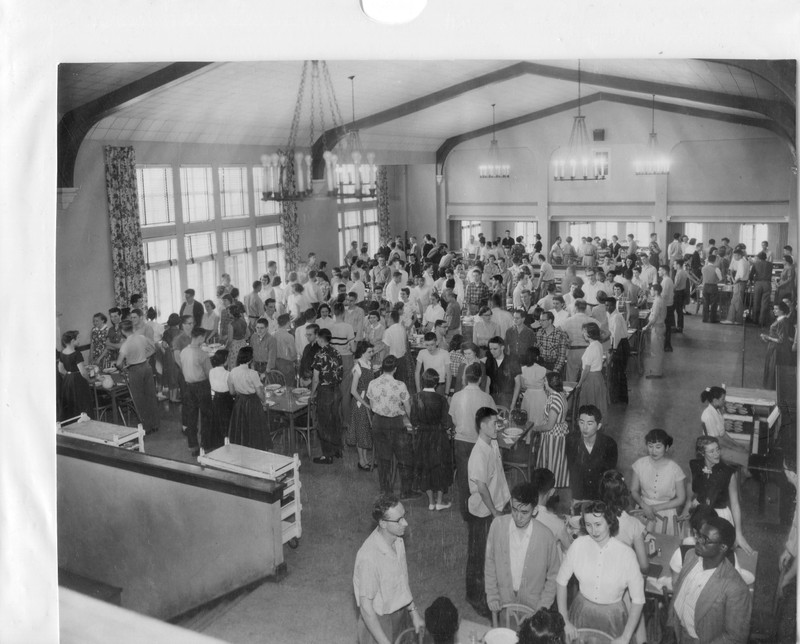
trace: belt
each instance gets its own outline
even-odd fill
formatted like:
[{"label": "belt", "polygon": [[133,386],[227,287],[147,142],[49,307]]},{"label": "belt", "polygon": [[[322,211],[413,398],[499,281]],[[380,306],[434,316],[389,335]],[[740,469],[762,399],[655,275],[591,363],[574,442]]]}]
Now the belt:
[{"label": "belt", "polygon": [[129,369],[133,367],[143,365],[148,363],[145,361],[142,362],[133,364],[128,364],[128,367]]},{"label": "belt", "polygon": [[571,350],[584,349],[588,347],[588,345],[570,345],[569,349]]},{"label": "belt", "polygon": [[248,318],[255,319],[259,319],[259,316],[250,316],[249,314]]}]

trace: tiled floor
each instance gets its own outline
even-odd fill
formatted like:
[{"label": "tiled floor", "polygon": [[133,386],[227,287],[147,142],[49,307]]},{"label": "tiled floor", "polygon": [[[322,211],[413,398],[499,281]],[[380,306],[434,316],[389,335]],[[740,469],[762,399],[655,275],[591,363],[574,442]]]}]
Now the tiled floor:
[{"label": "tiled floor", "polygon": [[[289,642],[354,642],[356,611],[352,590],[352,569],[356,552],[373,527],[369,515],[370,503],[378,491],[377,474],[358,471],[353,448],[332,466],[315,465],[303,457],[303,535],[298,550],[284,549],[288,574],[280,583],[266,583],[235,603],[229,610],[203,629],[205,633],[231,642],[257,642],[281,644]],[[664,427],[675,439],[672,456],[686,470],[693,455],[694,438],[700,433],[700,393],[705,386],[723,383],[741,387],[743,328],[702,323],[697,315],[686,318],[685,334],[673,338],[674,352],[665,356],[665,377],[661,380],[644,380],[629,368],[630,405],[613,405],[604,428],[619,444],[619,468],[627,475],[634,460],[645,453],[643,436],[651,427]],[[406,539],[411,587],[418,605],[426,606],[439,595],[449,595],[465,619],[481,621],[464,598],[464,573],[466,553],[466,528],[455,509],[430,513],[422,500],[406,504],[411,529]],[[770,626],[777,560],[789,527],[779,525],[775,485],[769,487],[764,515],[757,514],[758,484],[748,481],[743,490],[744,533],[759,555],[752,634],[765,633]],[[161,432],[147,439],[147,452],[188,461],[191,456],[176,421],[176,409],[166,411],[167,420]],[[746,328],[745,386],[760,387],[763,364],[763,346],[758,339],[758,329]]]}]

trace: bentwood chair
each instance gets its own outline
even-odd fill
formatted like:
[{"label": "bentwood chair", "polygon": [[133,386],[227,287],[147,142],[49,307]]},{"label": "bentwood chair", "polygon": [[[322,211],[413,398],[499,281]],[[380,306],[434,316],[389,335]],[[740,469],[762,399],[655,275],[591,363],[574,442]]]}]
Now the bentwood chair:
[{"label": "bentwood chair", "polygon": [[503,627],[518,631],[523,621],[535,613],[534,609],[522,604],[514,603],[502,605],[499,612],[492,611],[492,628]]},{"label": "bentwood chair", "polygon": [[281,371],[277,370],[269,370],[265,372],[264,385],[276,384],[285,387],[286,385],[285,379],[285,375]]}]

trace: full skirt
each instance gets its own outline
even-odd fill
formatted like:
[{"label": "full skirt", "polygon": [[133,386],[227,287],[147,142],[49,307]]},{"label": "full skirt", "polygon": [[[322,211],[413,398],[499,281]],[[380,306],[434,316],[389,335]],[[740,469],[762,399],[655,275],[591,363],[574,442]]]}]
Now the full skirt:
[{"label": "full skirt", "polygon": [[272,446],[267,413],[263,409],[261,402],[256,394],[238,394],[233,407],[230,424],[229,439],[231,443],[262,450],[269,450]]}]

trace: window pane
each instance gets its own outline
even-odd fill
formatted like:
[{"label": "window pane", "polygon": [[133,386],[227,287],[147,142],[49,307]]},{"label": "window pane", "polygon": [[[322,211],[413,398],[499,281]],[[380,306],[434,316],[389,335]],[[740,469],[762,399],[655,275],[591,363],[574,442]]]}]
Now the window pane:
[{"label": "window pane", "polygon": [[595,225],[595,235],[600,237],[602,239],[610,240],[613,235],[618,235],[618,222],[597,222]]},{"label": "window pane", "polygon": [[703,241],[704,237],[703,224],[697,223],[686,223],[684,229],[684,234],[688,236],[691,241],[692,237],[698,241]]},{"label": "window pane", "polygon": [[158,264],[162,264],[177,261],[177,239],[165,239],[149,241],[145,242],[143,249],[144,253],[145,263],[151,266]]},{"label": "window pane", "polygon": [[581,238],[591,236],[591,225],[588,223],[569,223],[569,234],[573,239],[573,244],[580,244]]},{"label": "window pane", "polygon": [[262,193],[266,191],[266,183],[265,168],[261,167],[253,167],[252,172],[253,186],[255,206],[255,215],[260,216],[277,215],[280,211],[280,202],[272,201],[262,201]]},{"label": "window pane", "polygon": [[212,173],[211,167],[181,167],[181,186],[183,218],[185,222],[211,221],[214,217]]},{"label": "window pane", "polygon": [[[187,264],[187,288],[192,288],[196,290],[195,299],[201,301],[208,299],[215,301],[216,297],[216,284],[217,280],[216,271],[216,262],[212,260],[206,260]],[[234,283],[235,287],[239,285]]]},{"label": "window pane", "polygon": [[283,237],[281,225],[272,225],[268,226],[261,226],[256,229],[257,243],[258,247],[257,254],[257,267],[260,276],[266,271],[268,261],[276,261],[278,269],[278,274],[282,276],[285,269],[284,253],[283,248]]},{"label": "window pane", "polygon": [[142,226],[167,224],[174,223],[174,198],[172,178],[172,169],[168,167],[158,167],[138,166],[136,172],[140,222]]},{"label": "window pane", "polygon": [[223,232],[223,250],[227,253],[233,254],[249,252],[250,246],[250,229],[239,229],[237,230],[229,230]]},{"label": "window pane", "polygon": [[202,233],[188,234],[184,236],[185,248],[186,257],[187,261],[212,259],[212,256],[216,254],[216,238],[214,233]]},{"label": "window pane", "polygon": [[251,291],[251,286],[253,281],[250,268],[250,254],[238,254],[225,258],[225,272],[229,273],[233,284],[237,285],[241,293],[240,298],[242,298]]},{"label": "window pane", "polygon": [[178,311],[182,296],[179,281],[179,274],[177,265],[163,268],[146,270],[145,274],[148,294],[148,299],[157,310],[157,321],[164,323],[170,314]]},{"label": "window pane", "polygon": [[219,167],[219,176],[220,202],[223,218],[243,217],[249,214],[247,194],[247,175],[246,168],[242,167]]}]

